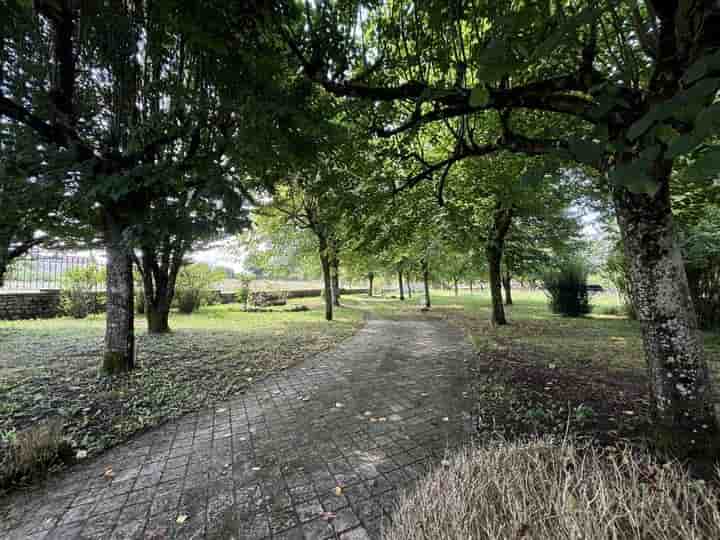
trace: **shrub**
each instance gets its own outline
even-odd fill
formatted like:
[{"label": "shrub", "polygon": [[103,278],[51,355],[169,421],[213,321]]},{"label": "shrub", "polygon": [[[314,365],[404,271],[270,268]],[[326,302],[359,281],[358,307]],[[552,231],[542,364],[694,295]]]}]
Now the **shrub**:
[{"label": "shrub", "polygon": [[203,303],[207,303],[210,293],[210,289],[215,285],[224,279],[225,275],[223,271],[212,270],[207,264],[190,264],[182,267],[178,274],[176,282],[176,291],[175,298],[178,309],[183,313],[191,313],[197,310]]},{"label": "shrub", "polygon": [[62,435],[62,422],[57,419],[35,425],[27,430],[19,433],[12,432],[5,434],[0,442],[0,448],[3,452],[0,456],[0,488],[5,488],[17,484],[44,473],[54,465],[63,462],[68,463],[72,461],[74,453],[69,443]]},{"label": "shrub", "polygon": [[612,282],[616,289],[623,305],[623,313],[630,319],[636,319],[636,313],[632,303],[630,288],[630,281],[628,276],[629,268],[621,247],[620,243],[616,243],[605,264],[604,271],[605,276]]},{"label": "shrub", "polygon": [[592,308],[589,302],[589,296],[587,288],[587,270],[581,262],[570,262],[564,264],[559,270],[547,272],[543,278],[545,290],[549,298],[550,308],[552,312],[571,317],[578,317],[589,313]]},{"label": "shrub", "polygon": [[190,288],[188,289],[181,289],[177,291],[175,297],[178,310],[182,313],[187,314],[193,313],[201,306],[202,300],[202,290]]},{"label": "shrub", "polygon": [[572,444],[560,445],[541,440],[528,443],[493,443],[484,448],[465,449],[419,482],[415,490],[402,495],[392,520],[384,535],[385,540],[420,538],[437,540],[522,538],[528,540],[561,539],[630,539],[651,538],[656,540],[720,538],[720,499],[716,490],[701,481],[693,481],[682,467],[675,463],[662,466],[649,457],[630,450],[579,448]]},{"label": "shrub", "polygon": [[97,291],[102,286],[105,281],[105,270],[94,264],[84,267],[71,269],[65,272],[62,277],[62,282],[63,292],[61,302],[61,308],[63,312],[75,318],[80,319],[87,317],[89,314],[97,311]]}]

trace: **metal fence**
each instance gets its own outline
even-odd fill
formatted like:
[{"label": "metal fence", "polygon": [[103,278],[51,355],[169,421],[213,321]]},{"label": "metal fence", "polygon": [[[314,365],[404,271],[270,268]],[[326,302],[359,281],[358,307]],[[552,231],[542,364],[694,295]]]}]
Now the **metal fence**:
[{"label": "metal fence", "polygon": [[95,264],[101,264],[101,261],[94,257],[72,255],[64,252],[33,252],[27,255],[17,259],[13,262],[5,275],[3,284],[0,288],[4,290],[25,290],[54,289],[61,288],[64,274],[72,269],[83,268]]}]

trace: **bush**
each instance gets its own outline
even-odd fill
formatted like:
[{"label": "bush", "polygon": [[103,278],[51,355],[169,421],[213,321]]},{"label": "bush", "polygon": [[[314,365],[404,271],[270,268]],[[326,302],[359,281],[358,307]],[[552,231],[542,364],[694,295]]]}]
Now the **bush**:
[{"label": "bush", "polygon": [[679,464],[659,465],[648,456],[629,450],[578,448],[571,444],[561,445],[542,440],[528,443],[493,443],[486,448],[464,450],[419,482],[415,490],[402,495],[390,525],[383,536],[387,540],[422,538],[437,540],[522,538],[528,540],[559,539],[653,539],[658,540],[720,538],[720,497],[715,489],[701,481],[693,481]]},{"label": "bush", "polygon": [[14,484],[18,484],[44,473],[54,465],[61,462],[68,463],[74,459],[74,453],[69,443],[62,435],[62,424],[58,419],[38,424],[20,433],[5,433],[0,442],[0,488],[6,488]]},{"label": "bush", "polygon": [[559,270],[547,272],[543,278],[545,290],[549,297],[550,308],[552,312],[571,317],[578,317],[589,313],[592,308],[589,302],[589,296],[587,286],[587,271],[584,265],[578,262],[565,263]]},{"label": "bush", "polygon": [[202,291],[198,289],[179,289],[176,293],[175,297],[178,310],[182,313],[187,314],[191,314],[201,307],[202,299]]},{"label": "bush", "polygon": [[203,303],[207,303],[210,297],[212,287],[224,279],[225,275],[223,271],[212,270],[207,264],[190,264],[181,268],[177,276],[175,297],[177,306],[180,312],[189,314],[197,310]]},{"label": "bush", "polygon": [[83,319],[91,313],[98,311],[97,300],[97,292],[105,282],[106,271],[95,264],[84,267],[72,269],[63,273],[62,280],[63,292],[61,302],[61,308],[63,312],[77,319]]}]

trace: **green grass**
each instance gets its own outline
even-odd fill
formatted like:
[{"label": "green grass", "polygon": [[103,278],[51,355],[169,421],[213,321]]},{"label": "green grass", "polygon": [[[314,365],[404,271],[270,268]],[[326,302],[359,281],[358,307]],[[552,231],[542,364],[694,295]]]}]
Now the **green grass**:
[{"label": "green grass", "polygon": [[[497,431],[507,438],[519,436],[551,434],[562,437],[567,429],[577,435],[606,443],[621,440],[642,441],[652,437],[645,362],[639,324],[624,317],[601,314],[609,308],[617,307],[617,299],[609,294],[592,297],[597,312],[581,318],[568,318],[550,313],[544,293],[514,290],[514,306],[506,306],[508,325],[494,327],[490,322],[490,300],[488,291],[457,296],[444,291],[432,291],[433,308],[428,312],[422,312],[419,297],[402,303],[398,299],[357,297],[348,302],[387,318],[417,320],[441,318],[462,327],[478,352],[476,365],[469,367],[475,396],[475,411],[481,431]],[[720,384],[720,334],[707,332],[704,338],[709,363],[716,385]]]},{"label": "green grass", "polygon": [[[229,398],[245,390],[252,382],[269,373],[293,365],[310,355],[331,348],[354,333],[362,323],[363,313],[356,309],[339,308],[332,323],[325,322],[320,298],[291,300],[289,307],[301,304],[308,306],[310,311],[290,312],[277,308],[270,312],[245,313],[238,304],[207,306],[192,315],[172,314],[170,324],[173,331],[165,335],[147,335],[144,317],[136,318],[136,353],[138,370],[112,379],[97,377],[103,349],[104,316],[94,316],[81,320],[62,318],[46,320],[0,322],[0,433],[20,435],[45,421],[61,419],[64,434],[77,450],[86,450],[91,454],[123,441],[139,431],[169,419]],[[0,463],[4,444],[0,439]]]},{"label": "green grass", "polygon": [[[409,319],[429,317],[448,318],[465,327],[477,348],[483,350],[501,349],[510,345],[524,347],[529,351],[552,357],[562,365],[595,365],[600,367],[640,369],[645,368],[639,323],[623,316],[602,314],[607,307],[621,309],[616,296],[608,294],[592,296],[593,312],[588,317],[568,318],[551,313],[547,305],[547,299],[544,292],[513,290],[514,305],[505,307],[509,325],[496,327],[490,326],[491,305],[488,291],[457,296],[448,291],[432,291],[431,296],[433,307],[428,313],[421,312],[421,300],[419,294],[404,301],[382,297],[355,297],[349,301],[353,305],[372,311],[380,316],[395,319]],[[720,332],[705,332],[704,337],[709,359],[715,364],[720,359]]]}]

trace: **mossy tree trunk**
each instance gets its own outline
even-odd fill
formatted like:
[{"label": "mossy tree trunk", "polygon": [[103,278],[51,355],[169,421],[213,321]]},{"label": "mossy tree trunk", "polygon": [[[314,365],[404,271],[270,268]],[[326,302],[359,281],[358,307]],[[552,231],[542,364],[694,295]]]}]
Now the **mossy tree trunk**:
[{"label": "mossy tree trunk", "polygon": [[124,228],[109,211],[104,211],[104,231],[107,255],[107,294],[105,348],[101,369],[102,373],[110,375],[132,370],[135,365],[134,314],[134,284],[132,270],[132,253],[124,234]]},{"label": "mossy tree trunk", "polygon": [[670,201],[669,179],[672,168],[671,162],[655,163],[654,176],[660,187],[655,195],[633,193],[623,188],[616,188],[614,194],[615,206],[629,268],[631,295],[641,327],[656,422],[662,441],[677,450],[704,455],[717,449],[718,435],[718,423],[712,398],[711,379],[691,297],[681,252],[674,232]]}]

